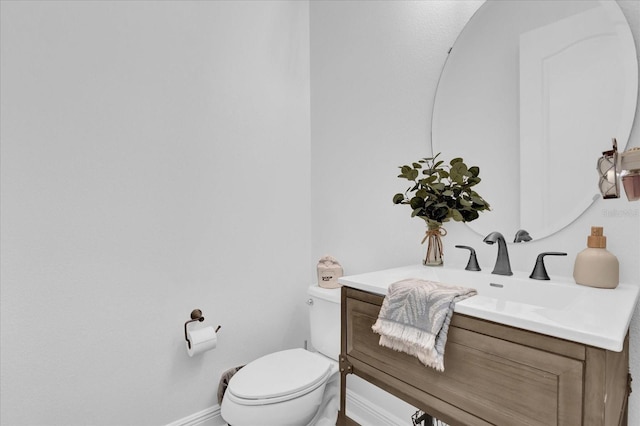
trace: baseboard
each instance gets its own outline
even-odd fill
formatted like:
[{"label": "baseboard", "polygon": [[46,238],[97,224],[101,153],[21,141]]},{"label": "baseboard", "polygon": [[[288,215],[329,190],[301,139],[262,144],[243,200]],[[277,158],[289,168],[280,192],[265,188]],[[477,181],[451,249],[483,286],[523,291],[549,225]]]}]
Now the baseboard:
[{"label": "baseboard", "polygon": [[167,426],[227,426],[226,422],[222,419],[220,407],[218,404],[211,407],[168,424]]},{"label": "baseboard", "polygon": [[[377,426],[381,425],[390,426],[406,426],[407,421],[401,419],[377,405],[374,404],[366,398],[355,392],[348,389],[346,399],[348,416],[362,426]],[[180,419],[169,424],[166,426],[226,426],[226,422],[222,419],[219,404],[209,408]]]},{"label": "baseboard", "polygon": [[407,426],[407,419],[401,419],[378,405],[374,404],[366,398],[359,394],[348,389],[346,397],[347,409],[347,416],[362,426],[377,426],[381,425],[390,426]]}]

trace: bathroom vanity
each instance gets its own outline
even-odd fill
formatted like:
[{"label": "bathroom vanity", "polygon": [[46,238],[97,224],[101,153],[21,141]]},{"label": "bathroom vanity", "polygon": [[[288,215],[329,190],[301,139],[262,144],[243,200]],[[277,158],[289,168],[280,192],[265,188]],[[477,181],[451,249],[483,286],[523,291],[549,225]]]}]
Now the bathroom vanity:
[{"label": "bathroom vanity", "polygon": [[[488,274],[413,266],[342,278],[342,343],[340,359],[341,381],[341,409],[337,425],[356,425],[345,410],[346,375],[354,374],[441,420],[452,425],[626,425],[627,401],[630,391],[628,325],[638,298],[638,286],[621,284],[617,290],[587,289],[569,282],[549,283],[533,282],[544,293],[577,291],[564,301],[561,297],[545,305],[544,298],[528,300],[530,288],[524,279],[492,276]],[[451,323],[445,353],[445,372],[423,366],[416,358],[378,345],[379,336],[370,329],[377,317],[389,284],[408,277],[437,280],[477,288],[478,295],[457,303]],[[598,316],[610,314],[609,309],[625,312],[597,329]],[[585,312],[582,317],[576,312],[589,308],[590,298],[603,307],[600,312]],[[571,319],[577,316],[580,323],[585,322],[583,330],[577,330]],[[601,340],[597,335],[605,332],[611,340]],[[516,301],[516,293],[523,297]]]}]

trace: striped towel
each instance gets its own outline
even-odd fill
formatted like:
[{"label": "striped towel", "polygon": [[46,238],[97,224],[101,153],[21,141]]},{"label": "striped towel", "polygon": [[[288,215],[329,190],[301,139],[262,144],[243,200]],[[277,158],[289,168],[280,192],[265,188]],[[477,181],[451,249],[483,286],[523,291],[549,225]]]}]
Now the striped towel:
[{"label": "striped towel", "polygon": [[381,335],[379,345],[417,357],[422,363],[439,371],[444,371],[444,352],[449,326],[456,302],[477,294],[476,290],[463,287],[446,285],[441,283],[416,279],[406,279],[390,285],[376,322],[372,327],[373,331]]}]

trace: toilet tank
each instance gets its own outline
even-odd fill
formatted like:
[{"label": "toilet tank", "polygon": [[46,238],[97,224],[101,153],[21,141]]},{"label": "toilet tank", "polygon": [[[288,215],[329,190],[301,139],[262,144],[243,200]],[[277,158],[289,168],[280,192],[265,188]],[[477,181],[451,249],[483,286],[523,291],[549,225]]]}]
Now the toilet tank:
[{"label": "toilet tank", "polygon": [[316,350],[324,355],[337,361],[340,353],[341,311],[341,288],[330,289],[322,288],[318,286],[309,286],[308,293],[310,297],[308,302],[309,308],[311,343]]}]

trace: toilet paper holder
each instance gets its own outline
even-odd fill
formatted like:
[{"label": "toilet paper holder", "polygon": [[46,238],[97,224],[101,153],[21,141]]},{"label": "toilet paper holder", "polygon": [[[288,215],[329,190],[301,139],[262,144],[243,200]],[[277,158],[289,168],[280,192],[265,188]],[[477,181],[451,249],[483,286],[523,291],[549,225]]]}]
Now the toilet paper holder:
[{"label": "toilet paper holder", "polygon": [[[197,321],[201,322],[205,319],[201,310],[199,309],[194,309],[191,313],[190,315],[191,319],[185,322],[184,326],[185,338],[187,342],[189,350],[191,347],[191,343],[188,337],[187,330],[187,328],[188,324]],[[221,327],[219,324],[215,330],[216,334]]]}]

